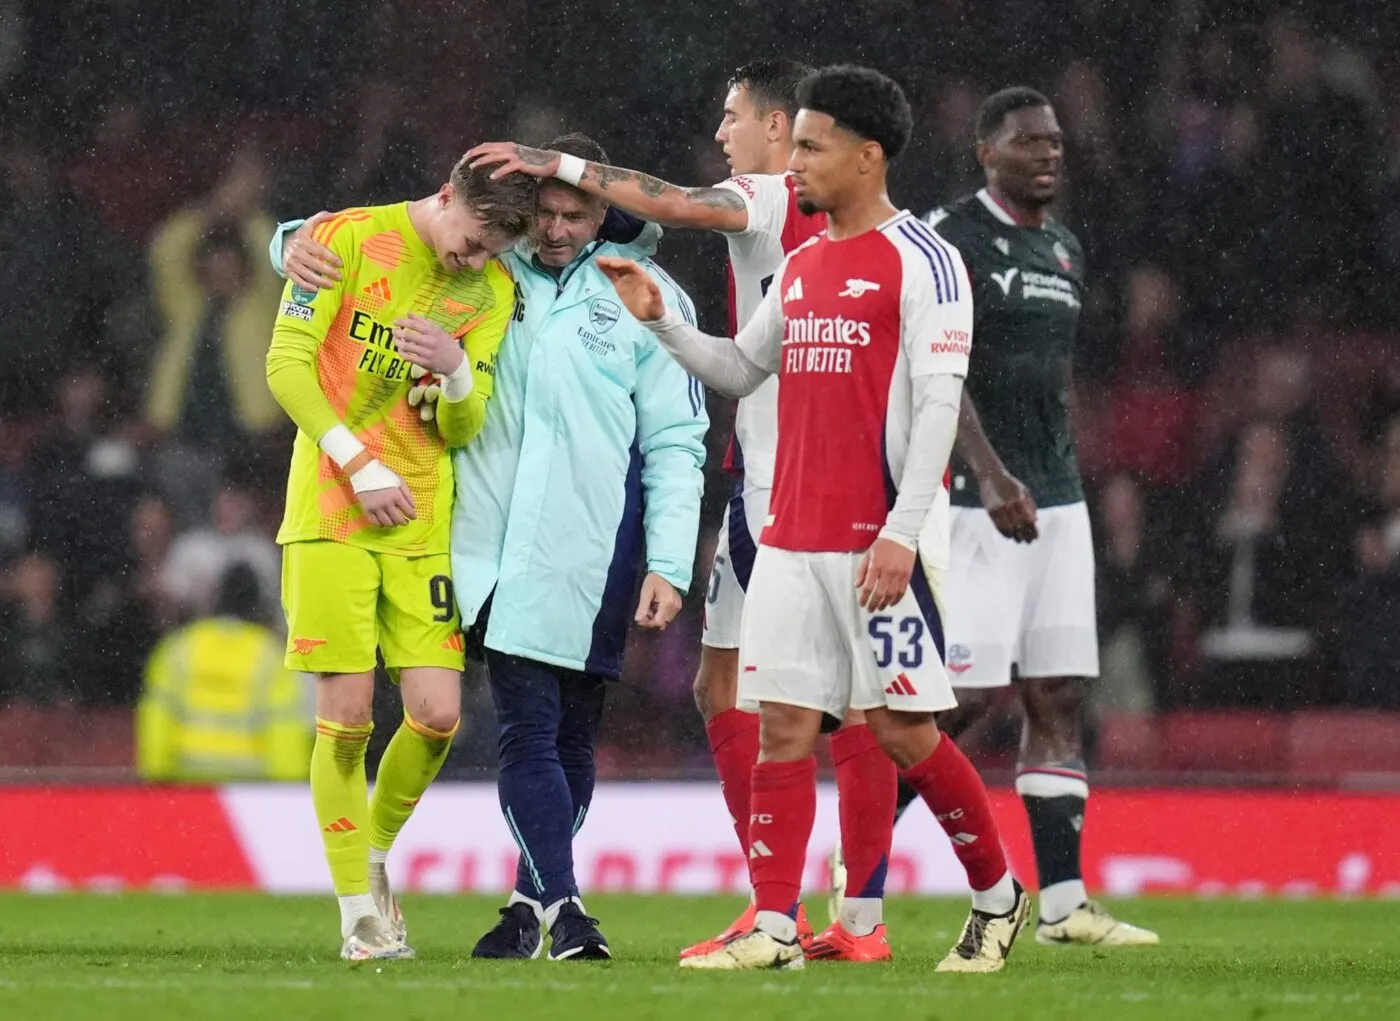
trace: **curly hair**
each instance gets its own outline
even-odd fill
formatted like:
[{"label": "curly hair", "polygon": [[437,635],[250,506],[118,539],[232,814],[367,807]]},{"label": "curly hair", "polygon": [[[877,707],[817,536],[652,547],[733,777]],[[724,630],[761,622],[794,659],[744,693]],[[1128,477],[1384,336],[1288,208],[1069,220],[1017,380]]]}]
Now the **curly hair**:
[{"label": "curly hair", "polygon": [[799,107],[831,116],[841,127],[865,139],[878,142],[887,161],[892,161],[904,150],[912,131],[912,111],[903,90],[895,81],[873,69],[852,65],[834,65],[817,70],[804,79],[798,87]]},{"label": "curly hair", "polygon": [[511,237],[526,237],[535,227],[538,215],[538,179],[518,172],[510,173],[496,180],[490,178],[492,167],[471,168],[464,157],[452,169],[450,181],[455,192],[489,230]]},{"label": "curly hair", "polygon": [[975,121],[976,142],[984,142],[1000,128],[1008,115],[1018,110],[1030,108],[1050,107],[1051,103],[1042,93],[1025,86],[1012,86],[999,91],[986,98],[979,108]]}]

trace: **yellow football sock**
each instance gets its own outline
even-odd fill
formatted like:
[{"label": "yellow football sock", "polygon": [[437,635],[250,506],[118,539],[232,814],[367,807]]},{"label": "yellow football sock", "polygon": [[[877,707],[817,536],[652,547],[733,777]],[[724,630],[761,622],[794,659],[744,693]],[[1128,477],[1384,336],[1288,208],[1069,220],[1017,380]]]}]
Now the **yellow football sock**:
[{"label": "yellow football sock", "polygon": [[374,725],[350,726],[318,718],[310,770],[311,793],[336,894],[340,896],[368,894],[368,803],[365,764],[366,748]]},{"label": "yellow football sock", "polygon": [[403,722],[390,742],[381,760],[370,805],[370,847],[378,851],[387,852],[422,796],[437,774],[446,758],[460,721],[448,731],[438,731],[417,722],[405,711]]}]

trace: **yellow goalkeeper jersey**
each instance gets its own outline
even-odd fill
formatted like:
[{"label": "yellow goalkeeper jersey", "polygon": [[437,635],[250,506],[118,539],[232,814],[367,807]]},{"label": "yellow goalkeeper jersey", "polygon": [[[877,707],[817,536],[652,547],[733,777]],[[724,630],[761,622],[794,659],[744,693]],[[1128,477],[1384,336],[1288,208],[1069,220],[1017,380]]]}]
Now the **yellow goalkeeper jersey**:
[{"label": "yellow goalkeeper jersey", "polygon": [[[348,209],[318,227],[314,236],[342,259],[341,280],[331,289],[311,292],[287,281],[267,357],[268,385],[297,426],[279,543],[321,539],[342,542],[378,552],[410,556],[447,552],[454,486],[449,447],[467,444],[481,429],[493,387],[496,356],[514,311],[515,287],[509,272],[495,259],[482,271],[447,272],[410,222],[408,204]],[[425,422],[407,400],[411,367],[397,352],[390,328],[395,320],[414,312],[438,324],[462,342],[473,371],[473,394],[459,402],[438,401],[436,420]],[[418,518],[403,526],[383,529],[366,521],[346,476],[318,447],[319,439],[338,423],[346,425],[374,456],[402,478],[412,494]]]}]

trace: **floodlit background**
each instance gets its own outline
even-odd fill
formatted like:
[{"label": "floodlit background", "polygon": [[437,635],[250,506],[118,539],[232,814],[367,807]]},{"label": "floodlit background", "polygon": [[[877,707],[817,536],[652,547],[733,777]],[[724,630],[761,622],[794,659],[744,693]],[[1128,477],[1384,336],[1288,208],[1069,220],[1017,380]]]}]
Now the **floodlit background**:
[{"label": "floodlit background", "polygon": [[[167,8],[138,0],[0,1],[0,805],[11,822],[0,843],[0,884],[45,889],[77,885],[245,885],[305,890],[325,883],[317,836],[297,786],[167,790],[140,786],[134,721],[148,658],[162,634],[214,613],[219,580],[232,564],[247,564],[269,629],[281,628],[275,531],[292,432],[260,377],[279,289],[265,247],[278,219],[428,194],[472,143],[503,138],[538,144],[567,129],[598,137],[614,161],[684,184],[712,183],[727,172],[713,135],[728,73],[758,56],[869,63],[898,78],[916,108],[916,138],[895,167],[893,200],[920,213],[979,185],[970,139],[976,105],[994,88],[1028,83],[1051,96],[1067,134],[1068,182],[1056,213],[1084,240],[1091,276],[1076,367],[1075,420],[1096,528],[1103,667],[1090,722],[1097,794],[1085,853],[1091,884],[1112,889],[1397,891],[1400,838],[1382,826],[1341,831],[1335,806],[1350,797],[1348,818],[1396,817],[1400,770],[1400,5],[1380,1],[1212,4],[1187,0],[773,0],[725,3],[225,0]],[[604,788],[586,834],[584,881],[618,888],[739,889],[742,879],[690,686],[699,659],[699,590],[666,633],[633,637],[624,681],[613,689],[599,759],[604,778],[699,784]],[[404,839],[423,840],[415,886],[501,889],[511,849],[487,788],[463,786],[431,795]],[[669,231],[657,259],[695,298],[703,327],[724,329],[724,244],[714,236]],[[488,696],[469,672],[465,723],[443,778],[488,782],[496,746]],[[956,889],[961,879],[931,829],[903,828],[891,889]],[[708,484],[696,576],[704,579],[729,484],[720,467],[733,408],[712,397]],[[1006,783],[1019,731],[1011,708],[965,742],[993,781]],[[217,859],[169,818],[193,812],[230,837],[230,860]],[[626,820],[667,806],[676,816],[658,845],[638,845]],[[1293,840],[1289,854],[1260,853],[1255,817]],[[397,700],[386,684],[371,765],[392,732]],[[1000,804],[1023,863],[1029,851],[1009,794]],[[72,841],[72,818],[99,819],[92,842]],[[266,330],[245,328],[242,307],[265,307]],[[120,835],[135,826],[148,835],[126,853]],[[835,834],[828,801],[816,842]]]}]

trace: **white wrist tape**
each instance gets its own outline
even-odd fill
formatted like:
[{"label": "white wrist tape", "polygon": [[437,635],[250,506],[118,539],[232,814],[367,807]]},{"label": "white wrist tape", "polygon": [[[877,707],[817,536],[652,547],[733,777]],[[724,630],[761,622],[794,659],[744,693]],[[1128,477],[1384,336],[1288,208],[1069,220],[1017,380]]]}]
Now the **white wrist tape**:
[{"label": "white wrist tape", "polygon": [[402,484],[402,480],[393,472],[379,461],[373,460],[350,477],[352,488],[355,494],[396,488]]},{"label": "white wrist tape", "polygon": [[455,403],[465,399],[474,391],[474,379],[470,357],[465,355],[458,368],[443,378],[441,390],[442,397],[446,402]]},{"label": "white wrist tape", "polygon": [[553,177],[577,188],[586,169],[587,161],[579,157],[569,154],[561,154],[559,167]]},{"label": "white wrist tape", "polygon": [[337,424],[320,439],[318,446],[342,469],[351,461],[365,450],[364,446],[344,424]]}]

